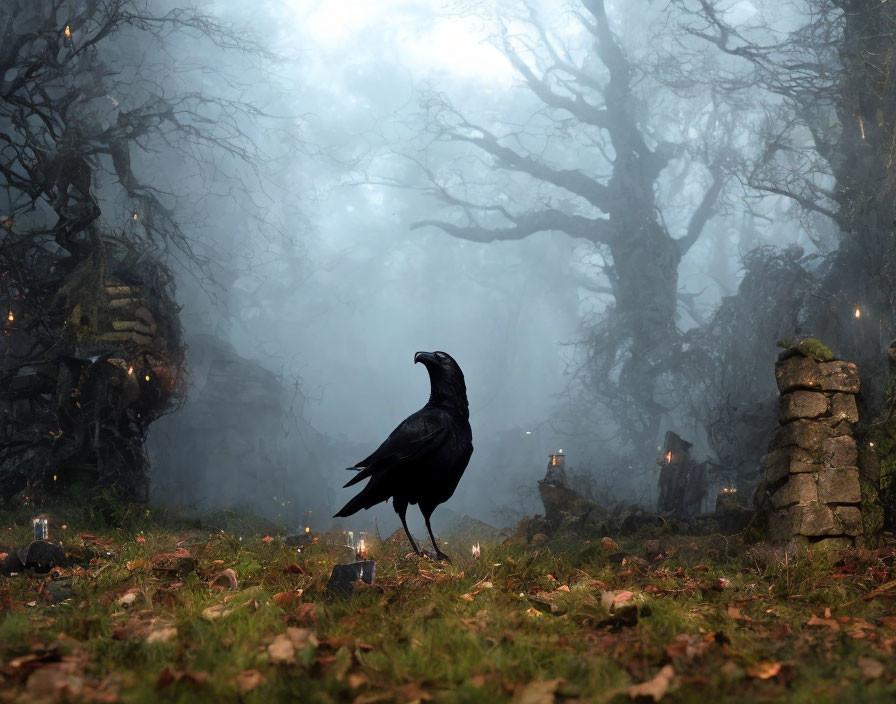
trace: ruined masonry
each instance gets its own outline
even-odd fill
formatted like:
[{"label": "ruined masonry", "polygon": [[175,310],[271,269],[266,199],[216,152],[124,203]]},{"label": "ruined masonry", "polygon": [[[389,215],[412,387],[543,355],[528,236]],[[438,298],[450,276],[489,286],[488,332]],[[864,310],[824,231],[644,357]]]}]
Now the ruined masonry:
[{"label": "ruined masonry", "polygon": [[855,398],[861,384],[855,364],[837,360],[825,362],[804,355],[794,347],[781,353],[775,367],[775,374],[779,391],[779,419],[768,452],[762,459],[766,486],[771,496],[770,536],[772,540],[807,539],[811,542],[838,537],[838,542],[852,544],[863,531],[860,507],[860,490],[856,443],[851,433],[859,418]]}]

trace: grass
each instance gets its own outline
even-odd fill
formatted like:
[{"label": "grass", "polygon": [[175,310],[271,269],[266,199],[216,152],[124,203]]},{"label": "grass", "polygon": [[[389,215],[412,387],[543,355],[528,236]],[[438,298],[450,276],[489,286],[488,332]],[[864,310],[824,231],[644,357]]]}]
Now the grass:
[{"label": "grass", "polygon": [[[39,594],[43,575],[0,576],[0,701],[251,702],[554,702],[626,702],[641,691],[646,701],[691,702],[783,701],[808,702],[892,701],[896,696],[895,548],[804,554],[784,561],[769,551],[747,550],[733,538],[664,536],[665,557],[647,562],[641,540],[619,541],[625,560],[600,548],[600,538],[539,546],[485,546],[478,561],[459,554],[450,566],[406,555],[406,544],[371,545],[378,572],[374,586],[358,586],[350,598],[333,597],[325,587],[333,565],[353,558],[327,534],[300,552],[277,538],[264,540],[266,524],[235,516],[178,526],[154,516],[136,515],[127,528],[81,529],[75,521],[62,533],[58,515],[51,526],[77,564],[59,576],[71,578],[72,597],[52,604]],[[0,545],[23,545],[29,540],[30,522],[19,514],[0,516]],[[239,582],[237,590],[213,588],[215,577],[230,568]],[[176,571],[178,549],[189,551],[188,570]],[[617,606],[606,605],[623,590]]]}]

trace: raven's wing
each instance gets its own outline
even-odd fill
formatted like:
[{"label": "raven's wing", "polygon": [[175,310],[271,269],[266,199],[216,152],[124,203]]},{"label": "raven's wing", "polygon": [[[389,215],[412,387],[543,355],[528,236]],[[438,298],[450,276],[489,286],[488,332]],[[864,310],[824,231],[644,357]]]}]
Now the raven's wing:
[{"label": "raven's wing", "polygon": [[450,425],[450,416],[442,409],[424,407],[401,422],[375,452],[349,469],[364,468],[344,486],[351,486],[376,473],[378,469],[384,469],[395,464],[402,464],[420,459],[440,446],[448,436]]}]

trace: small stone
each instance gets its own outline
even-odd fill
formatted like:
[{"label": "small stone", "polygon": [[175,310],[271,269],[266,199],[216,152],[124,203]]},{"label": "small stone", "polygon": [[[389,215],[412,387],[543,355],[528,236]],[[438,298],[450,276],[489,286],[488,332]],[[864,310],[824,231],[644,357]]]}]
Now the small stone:
[{"label": "small stone", "polygon": [[772,506],[777,509],[786,507],[795,504],[806,505],[818,502],[819,496],[814,472],[791,475],[786,483],[772,495]]},{"label": "small stone", "polygon": [[772,441],[772,446],[777,448],[792,445],[811,451],[821,446],[823,441],[833,436],[833,431],[822,422],[800,419],[776,428]]},{"label": "small stone", "polygon": [[844,392],[856,395],[860,389],[860,380],[856,364],[843,361],[834,361],[826,363],[818,364],[820,375],[820,385],[822,390]]},{"label": "small stone", "polygon": [[776,448],[761,458],[761,465],[765,470],[766,483],[773,486],[793,473],[814,472],[820,471],[823,467],[820,457],[814,457],[811,452],[795,446]]},{"label": "small stone", "polygon": [[789,510],[791,517],[794,534],[809,536],[818,536],[836,534],[840,531],[834,531],[834,515],[830,508],[818,502],[805,505],[794,505]]},{"label": "small stone", "polygon": [[823,454],[823,459],[825,467],[832,468],[856,466],[857,462],[857,448],[854,438],[847,436],[840,436],[824,439],[820,444]]},{"label": "small stone", "polygon": [[863,534],[863,529],[861,513],[858,507],[854,506],[836,506],[833,510],[835,529],[835,533],[845,535],[856,536]]},{"label": "small stone", "polygon": [[801,356],[792,356],[775,364],[775,376],[780,393],[785,393],[793,389],[821,389],[821,382],[820,365],[811,359]]},{"label": "small stone", "polygon": [[779,401],[779,422],[786,423],[801,418],[809,419],[818,417],[828,412],[829,400],[825,395],[819,392],[798,390],[782,395]]},{"label": "small stone", "polygon": [[834,418],[853,424],[857,423],[859,419],[855,396],[851,394],[839,393],[833,393],[830,405],[830,415]]},{"label": "small stone", "polygon": [[818,474],[818,497],[823,503],[834,504],[860,503],[861,499],[858,468],[854,467],[827,468]]}]

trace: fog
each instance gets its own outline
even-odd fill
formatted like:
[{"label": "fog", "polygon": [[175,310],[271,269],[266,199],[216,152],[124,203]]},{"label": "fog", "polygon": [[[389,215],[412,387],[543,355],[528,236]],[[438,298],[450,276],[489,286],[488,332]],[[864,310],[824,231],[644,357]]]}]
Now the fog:
[{"label": "fog", "polygon": [[[497,172],[474,143],[445,140],[432,125],[462,117],[560,169],[577,170],[605,183],[612,171],[613,147],[600,146],[601,131],[564,121],[541,104],[502,50],[502,36],[517,37],[523,57],[544,53],[520,3],[498,2],[274,0],[254,5],[220,0],[200,8],[258,37],[273,57],[230,53],[202,43],[175,43],[172,54],[185,64],[212,64],[216,72],[185,72],[174,79],[185,88],[232,93],[264,114],[238,122],[258,154],[256,174],[234,161],[218,161],[215,173],[183,170],[177,163],[157,165],[186,197],[186,225],[212,263],[205,278],[185,264],[176,270],[189,377],[185,406],[152,425],[148,438],[153,501],[194,510],[228,507],[250,508],[297,528],[311,511],[314,529],[330,527],[330,517],[354,492],[340,487],[351,475],[344,470],[374,450],[400,420],[423,405],[430,391],[426,370],[412,362],[417,350],[447,350],[459,363],[467,379],[475,452],[454,497],[433,515],[437,529],[464,514],[501,526],[542,510],[536,489],[550,453],[562,447],[572,468],[592,474],[606,501],[651,501],[656,481],[651,442],[628,454],[615,438],[624,423],[580,391],[587,338],[612,307],[612,259],[606,248],[555,229],[515,239],[471,242],[419,221],[461,222],[462,207],[443,198],[427,176],[434,173],[456,198],[501,205],[517,213],[537,204],[593,215],[600,212],[577,196],[535,183],[519,171]],[[656,3],[607,3],[611,27],[638,68],[632,95],[651,149],[664,140],[681,144],[654,184],[663,222],[674,238],[684,236],[709,182],[700,144],[724,131],[732,154],[752,149],[744,110],[737,125],[724,115],[706,84],[678,91],[655,79],[672,43],[663,41],[669,21]],[[784,198],[768,197],[745,204],[746,186],[731,180],[722,191],[701,233],[678,266],[676,326],[682,333],[703,323],[724,297],[737,292],[743,253],[765,243],[817,252],[821,238],[810,238]],[[536,8],[550,38],[569,50],[600,84],[607,80],[606,69],[589,56],[591,41],[575,4],[545,2]],[[711,456],[703,431],[681,410],[664,411],[659,430],[673,429],[694,442],[697,459]],[[346,528],[376,525],[386,535],[401,526],[390,506],[382,505],[341,522]],[[759,11],[756,2],[731,2],[729,22],[750,22]],[[765,97],[753,122],[768,118],[776,99]],[[795,16],[780,10],[774,21],[787,25]],[[699,40],[679,33],[676,42],[698,46]],[[411,527],[420,530],[417,510],[410,511]]]}]

